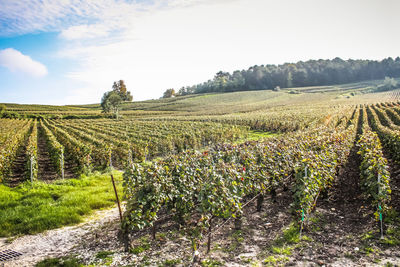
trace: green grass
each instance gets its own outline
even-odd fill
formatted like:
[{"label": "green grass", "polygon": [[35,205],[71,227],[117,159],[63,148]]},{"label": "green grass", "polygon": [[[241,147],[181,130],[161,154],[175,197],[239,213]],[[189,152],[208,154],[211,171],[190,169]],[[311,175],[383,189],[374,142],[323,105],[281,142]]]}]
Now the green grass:
[{"label": "green grass", "polygon": [[237,251],[242,245],[243,247],[244,236],[243,232],[241,230],[237,230],[235,231],[234,231],[230,237],[229,236],[230,241],[228,244],[228,246],[223,249],[223,251],[228,252],[232,252]]},{"label": "green grass", "polygon": [[305,245],[306,242],[310,242],[312,240],[303,234],[300,238],[299,227],[296,222],[292,222],[286,228],[282,230],[282,234],[277,237],[273,242],[272,245],[258,255],[263,258],[266,257],[264,261],[264,265],[269,266],[283,266],[285,262],[289,261],[289,256],[293,255],[293,251]]},{"label": "green grass", "polygon": [[168,259],[164,261],[160,264],[158,265],[161,266],[175,266],[183,262],[182,261],[181,259]]},{"label": "green grass", "polygon": [[217,260],[213,259],[206,259],[201,262],[201,266],[206,267],[210,267],[223,266],[223,263]]},{"label": "green grass", "polygon": [[[288,228],[284,229],[283,232],[282,236],[276,240],[275,241],[276,245],[281,246],[285,245],[286,244],[296,244],[300,242],[300,230],[298,225],[294,223],[291,223]],[[304,234],[303,237],[301,238],[304,238]]]},{"label": "green grass", "polygon": [[289,261],[289,258],[285,256],[269,256],[264,260],[264,264],[267,266],[284,266],[284,262],[285,263]]},{"label": "green grass", "polygon": [[[48,184],[41,182],[35,182],[32,188],[31,183],[25,183],[15,188],[9,188],[0,184],[0,236],[5,237],[16,235],[33,234],[56,228],[81,222],[84,216],[89,214],[94,210],[113,206],[115,203],[115,196],[109,174],[103,174],[95,173],[88,176],[83,175],[80,179],[60,180],[52,184]],[[116,172],[113,174],[117,181],[119,191],[122,192],[122,186],[120,182],[122,179],[122,173]]]},{"label": "green grass", "polygon": [[149,250],[151,246],[149,238],[146,235],[138,240],[139,244],[133,247],[130,251],[132,253],[136,255],[138,255],[143,252]]},{"label": "green grass", "polygon": [[100,251],[96,254],[96,258],[99,259],[104,259],[108,258],[114,254],[114,252],[108,251]]},{"label": "green grass", "polygon": [[292,251],[294,247],[285,246],[279,247],[272,246],[271,251],[272,249],[272,253],[276,254],[287,255],[289,256],[292,255]]},{"label": "green grass", "polygon": [[35,265],[37,267],[80,267],[85,266],[81,264],[78,259],[71,257],[64,257],[62,258],[54,258],[46,259],[40,262]]}]

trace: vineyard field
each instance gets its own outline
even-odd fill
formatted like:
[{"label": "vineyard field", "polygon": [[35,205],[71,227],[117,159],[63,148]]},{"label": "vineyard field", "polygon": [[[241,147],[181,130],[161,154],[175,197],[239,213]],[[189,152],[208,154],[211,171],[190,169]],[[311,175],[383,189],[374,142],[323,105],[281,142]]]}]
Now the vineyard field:
[{"label": "vineyard field", "polygon": [[[194,263],[212,266],[290,265],[296,263],[330,265],[338,259],[341,265],[369,265],[376,262],[399,262],[400,227],[400,91],[374,92],[373,88],[381,81],[372,81],[354,84],[290,89],[194,95],[159,100],[125,103],[119,120],[102,114],[98,105],[68,106],[48,106],[7,104],[6,109],[14,116],[0,118],[0,237],[38,233],[80,222],[95,210],[112,206],[115,198],[110,178],[111,173],[116,177],[117,191],[123,200],[122,220],[114,220],[103,233],[95,233],[104,246],[133,265],[148,264],[153,266],[170,264],[185,266]],[[97,253],[101,252],[95,238],[82,240]],[[93,264],[93,256],[77,258],[85,264]],[[104,242],[108,238],[114,242]]]}]

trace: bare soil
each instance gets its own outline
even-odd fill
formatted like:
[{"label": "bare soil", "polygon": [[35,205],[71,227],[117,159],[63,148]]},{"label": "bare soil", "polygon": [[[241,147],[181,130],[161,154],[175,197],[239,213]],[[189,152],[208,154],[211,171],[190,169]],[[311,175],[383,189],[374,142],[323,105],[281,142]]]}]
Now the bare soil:
[{"label": "bare soil", "polygon": [[[275,203],[270,199],[264,201],[261,212],[256,212],[256,203],[247,206],[244,212],[241,231],[236,230],[232,219],[212,235],[211,253],[206,254],[206,239],[200,249],[202,261],[226,266],[263,266],[274,265],[297,266],[382,266],[385,262],[400,265],[400,254],[399,247],[381,247],[377,238],[364,240],[362,236],[366,232],[377,228],[370,210],[363,207],[363,198],[358,194],[352,196],[353,191],[344,185],[353,184],[344,178],[348,176],[343,174],[343,179],[337,181],[339,190],[331,192],[330,200],[322,200],[307,228],[303,233],[303,239],[296,243],[280,243],[292,220],[290,209],[291,195],[290,191],[278,193]],[[80,225],[53,230],[37,235],[19,237],[13,240],[0,239],[0,250],[12,249],[25,254],[16,260],[5,263],[4,266],[33,266],[38,262],[47,258],[70,256],[80,259],[82,263],[98,266],[192,266],[192,253],[190,241],[181,234],[176,224],[168,222],[161,226],[156,235],[156,240],[152,240],[150,230],[137,234],[132,242],[133,251],[125,253],[124,248],[117,236],[119,228],[119,217],[117,207],[110,210],[100,211]],[[349,190],[345,197],[339,197],[340,193]],[[370,247],[376,251],[367,253],[366,247]],[[224,220],[219,220],[214,223],[219,226]],[[376,230],[373,235],[379,235]]]},{"label": "bare soil", "polygon": [[[39,126],[38,137],[38,179],[42,181],[50,182],[56,180],[60,178],[56,171],[56,168],[50,156],[48,148],[46,143],[46,139],[44,135],[43,130]],[[74,165],[70,161],[66,159],[64,165],[64,178],[68,179],[69,178],[74,178]]]},{"label": "bare soil", "polygon": [[27,162],[26,147],[27,146],[23,145],[18,149],[18,152],[15,160],[14,160],[10,175],[9,175],[7,179],[6,184],[11,187],[15,187],[16,186],[27,179],[28,178],[27,169]]},{"label": "bare soil", "polygon": [[47,146],[45,137],[43,132],[44,131],[39,128],[38,135],[38,176],[39,180],[45,181],[58,179],[59,178],[57,174],[56,169],[50,157]]}]

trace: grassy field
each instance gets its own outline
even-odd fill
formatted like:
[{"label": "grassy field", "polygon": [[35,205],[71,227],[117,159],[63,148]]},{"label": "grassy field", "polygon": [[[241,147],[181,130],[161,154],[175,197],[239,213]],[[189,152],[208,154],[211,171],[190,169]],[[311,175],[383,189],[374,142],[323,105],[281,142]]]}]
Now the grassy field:
[{"label": "grassy field", "polygon": [[[85,216],[90,214],[95,210],[111,207],[116,203],[115,196],[109,173],[96,173],[88,175],[82,175],[79,179],[60,180],[50,184],[42,182],[36,182],[32,185],[28,182],[20,185],[15,188],[10,188],[0,184],[0,236],[5,237],[24,234],[32,234],[59,227],[78,223],[82,221]],[[113,174],[117,181],[118,191],[122,194],[121,173],[115,171]]]}]

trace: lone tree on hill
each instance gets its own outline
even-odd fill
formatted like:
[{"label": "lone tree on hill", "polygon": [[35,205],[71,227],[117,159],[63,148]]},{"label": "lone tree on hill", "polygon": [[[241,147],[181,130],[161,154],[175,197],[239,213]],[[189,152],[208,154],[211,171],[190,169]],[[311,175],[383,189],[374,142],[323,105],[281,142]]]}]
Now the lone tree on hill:
[{"label": "lone tree on hill", "polygon": [[125,84],[123,80],[118,81],[114,83],[112,87],[113,90],[105,93],[104,94],[101,101],[102,112],[105,113],[111,113],[118,119],[119,115],[119,111],[121,106],[124,101],[132,101],[133,98],[131,94],[127,89]]},{"label": "lone tree on hill", "polygon": [[126,86],[123,80],[121,80],[119,81],[114,83],[112,87],[113,91],[119,94],[122,100],[125,101],[132,101],[133,98],[130,92],[128,91],[127,90]]}]

